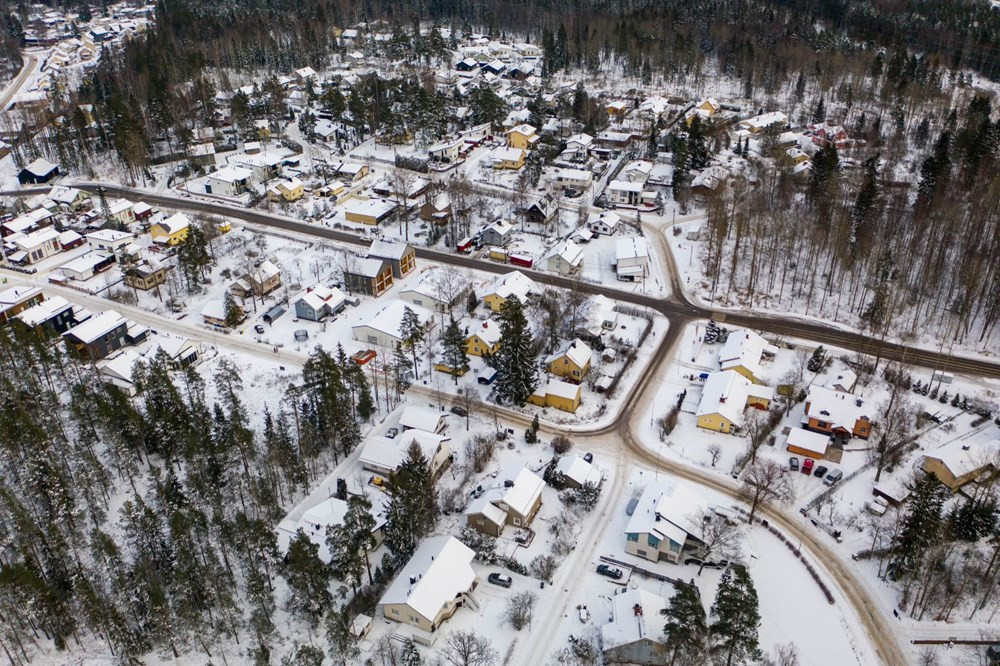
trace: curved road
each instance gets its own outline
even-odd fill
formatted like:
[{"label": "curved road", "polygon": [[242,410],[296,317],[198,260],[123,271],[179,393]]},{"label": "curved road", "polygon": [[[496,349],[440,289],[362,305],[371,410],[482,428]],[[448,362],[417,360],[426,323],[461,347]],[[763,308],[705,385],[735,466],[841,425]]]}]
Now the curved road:
[{"label": "curved road", "polygon": [[8,86],[6,91],[0,99],[0,109],[5,109],[11,100],[18,92],[32,72],[38,60],[37,56],[31,54],[23,53],[24,59],[21,70]]}]

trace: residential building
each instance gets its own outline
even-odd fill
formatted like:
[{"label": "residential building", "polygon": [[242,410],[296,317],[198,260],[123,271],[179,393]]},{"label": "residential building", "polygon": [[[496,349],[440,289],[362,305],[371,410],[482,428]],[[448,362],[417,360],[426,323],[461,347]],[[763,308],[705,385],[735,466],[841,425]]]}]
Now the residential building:
[{"label": "residential building", "polygon": [[447,419],[449,412],[429,409],[414,405],[409,405],[404,408],[399,420],[399,426],[403,431],[418,430],[441,434],[447,429]]},{"label": "residential building", "polygon": [[691,184],[691,189],[693,193],[704,195],[709,195],[720,191],[724,186],[728,177],[728,171],[723,167],[718,165],[705,168],[692,179]]},{"label": "residential building", "polygon": [[264,260],[253,269],[246,273],[231,286],[231,291],[242,298],[246,298],[252,295],[258,297],[265,296],[280,287],[282,283],[280,271],[276,265],[269,260]]},{"label": "residential building", "polygon": [[171,337],[159,336],[147,353],[147,357],[152,357],[162,352],[166,356],[169,367],[179,369],[195,365],[202,360],[202,348],[200,342],[184,337]]},{"label": "residential building", "polygon": [[190,228],[191,221],[184,213],[177,213],[167,218],[158,220],[150,226],[150,233],[154,243],[173,247],[181,243],[187,238]]},{"label": "residential building", "polygon": [[570,275],[578,272],[583,262],[584,256],[583,248],[571,240],[565,240],[559,242],[552,250],[550,254],[546,257],[546,266],[548,270],[557,272],[563,275]]},{"label": "residential building", "polygon": [[268,188],[266,192],[268,199],[275,202],[279,201],[292,202],[299,200],[304,196],[304,183],[296,177],[288,180],[280,182]]},{"label": "residential building", "polygon": [[538,291],[534,281],[518,271],[513,271],[498,278],[486,291],[483,296],[483,301],[493,312],[498,312],[508,297],[516,295],[523,305],[530,296]]},{"label": "residential building", "polygon": [[483,244],[497,247],[506,245],[513,235],[514,226],[509,221],[498,219],[491,224],[483,229],[481,237]]},{"label": "residential building", "polygon": [[59,166],[42,158],[38,158],[20,170],[18,177],[19,183],[23,185],[48,183],[59,175]]},{"label": "residential building", "polygon": [[583,169],[559,168],[552,171],[552,180],[555,186],[560,189],[574,189],[580,191],[585,190],[591,186],[593,182],[593,172]]},{"label": "residential building", "polygon": [[126,349],[112,357],[100,360],[96,364],[99,378],[105,383],[116,387],[129,396],[135,396],[138,389],[135,378],[135,365],[143,360],[141,356],[134,351]]},{"label": "residential building", "polygon": [[627,132],[607,131],[602,131],[597,136],[596,141],[599,146],[605,149],[614,150],[625,150],[630,147],[633,139],[633,135]]},{"label": "residential building", "polygon": [[28,265],[39,262],[62,251],[62,247],[59,241],[60,233],[53,227],[45,227],[29,233],[10,237],[17,249],[7,258],[13,263]]},{"label": "residential building", "polygon": [[[318,557],[327,565],[333,560],[326,541],[328,528],[344,525],[349,506],[347,501],[332,496],[305,511],[298,520],[290,524],[284,522],[277,527],[277,539],[279,552],[286,553],[290,543],[300,531],[306,535],[308,539],[318,547]],[[376,500],[368,510],[374,522],[371,533],[377,548],[382,543],[386,521],[382,504]]]},{"label": "residential building", "polygon": [[852,370],[848,369],[844,369],[827,382],[826,386],[840,392],[847,393],[853,393],[855,387],[857,382],[857,374]]},{"label": "residential building", "polygon": [[505,489],[499,499],[495,502],[498,507],[506,512],[506,524],[524,528],[529,527],[540,509],[542,502],[542,491],[546,484],[540,477],[525,466],[521,466],[514,474],[505,474]]},{"label": "residential building", "polygon": [[608,203],[617,206],[627,206],[632,207],[639,206],[642,202],[643,183],[623,180],[614,180],[609,183],[605,191]]},{"label": "residential building", "polygon": [[342,310],[346,303],[347,297],[340,289],[335,287],[331,288],[319,285],[311,287],[294,302],[296,318],[312,321],[319,321]]},{"label": "residential building", "polygon": [[619,173],[618,180],[645,184],[649,179],[652,172],[653,164],[648,161],[641,160],[631,162]]},{"label": "residential building", "polygon": [[391,350],[403,344],[404,338],[401,328],[405,310],[410,309],[415,313],[421,325],[426,329],[433,328],[433,314],[428,310],[419,306],[412,305],[396,300],[389,304],[372,319],[368,323],[352,326],[352,339],[371,345],[376,345]]},{"label": "residential building", "polygon": [[660,596],[640,588],[626,588],[611,597],[612,612],[609,622],[601,626],[601,642],[605,663],[623,663],[641,666],[667,666],[673,662],[672,650],[663,643],[663,614],[667,607],[666,601]]},{"label": "residential building", "polygon": [[111,353],[129,344],[135,344],[145,339],[149,331],[145,327],[130,321],[114,310],[109,310],[92,317],[62,334],[69,348],[81,356],[95,361],[106,357]]},{"label": "residential building", "polygon": [[466,340],[466,351],[468,355],[481,357],[494,355],[499,351],[501,334],[499,325],[490,319],[483,322],[468,333]]},{"label": "residential building", "polygon": [[416,282],[401,289],[398,295],[400,299],[409,303],[431,309],[440,314],[450,312],[456,307],[463,311],[462,307],[467,301],[472,289],[472,283],[469,278],[451,269],[443,267],[433,267],[420,275]]},{"label": "residential building", "polygon": [[812,137],[812,141],[816,146],[825,147],[830,145],[834,145],[839,149],[845,149],[850,141],[846,130],[842,126],[829,124],[825,122],[821,123],[811,124],[807,126],[807,131]]},{"label": "residential building", "polygon": [[216,152],[215,145],[210,141],[205,143],[191,145],[188,150],[188,159],[194,166],[214,166],[216,163]]},{"label": "residential building", "polygon": [[578,337],[546,359],[548,372],[576,384],[580,384],[591,368],[591,363],[593,354],[591,348]]},{"label": "residential building", "polygon": [[615,213],[610,211],[606,211],[599,214],[591,215],[586,227],[593,233],[603,235],[612,235],[617,231],[621,218]]},{"label": "residential building", "polygon": [[773,388],[754,384],[733,370],[710,373],[703,387],[702,396],[696,411],[697,423],[699,427],[725,433],[732,433],[735,429],[742,428],[744,411],[748,406],[767,410],[773,397]]},{"label": "residential building", "polygon": [[416,443],[427,461],[432,475],[436,478],[444,470],[450,459],[450,437],[445,434],[414,429],[410,429],[393,439],[382,437],[367,437],[359,455],[359,461],[364,469],[371,471],[386,478],[395,473],[407,458],[410,445]]},{"label": "residential building", "polygon": [[[70,329],[76,324],[73,305],[61,296],[53,296],[42,300],[35,301],[35,304],[22,310],[16,315],[28,328],[42,330],[50,334],[60,335]],[[0,322],[7,321],[8,311],[0,311]],[[37,296],[41,297],[41,291],[37,289]],[[0,293],[0,299],[4,298],[3,293]],[[37,288],[31,288],[33,292]],[[0,309],[4,305],[0,303]]]},{"label": "residential building", "polygon": [[922,464],[922,470],[933,475],[953,492],[957,492],[969,483],[991,483],[996,476],[1000,462],[1000,439],[967,439],[963,438],[954,440],[931,452],[925,454]]},{"label": "residential building", "polygon": [[410,273],[416,267],[416,257],[414,248],[406,243],[391,242],[375,239],[371,244],[367,252],[367,258],[381,259],[390,263],[394,279],[401,279]]},{"label": "residential building", "polygon": [[224,300],[211,300],[206,303],[201,312],[202,319],[204,324],[218,328],[224,328],[227,326],[226,321],[226,310]]},{"label": "residential building", "polygon": [[775,127],[779,129],[784,128],[788,123],[788,116],[784,113],[775,111],[762,114],[740,121],[739,128],[754,134],[759,134],[770,128]]},{"label": "residential building", "polygon": [[428,197],[420,206],[420,216],[422,220],[442,225],[447,223],[451,217],[452,213],[452,207],[449,196],[445,193],[440,193],[432,197]]},{"label": "residential building", "polygon": [[97,250],[101,250],[114,253],[118,253],[121,249],[129,246],[135,240],[135,235],[125,231],[120,231],[112,229],[101,229],[87,234],[86,238],[88,245]]},{"label": "residential building", "polygon": [[807,429],[833,436],[838,439],[849,439],[853,437],[866,439],[871,435],[870,409],[865,403],[862,398],[826,387],[814,386],[809,389],[805,405],[805,414],[803,418],[803,424]]},{"label": "residential building", "polygon": [[734,370],[752,382],[758,384],[764,384],[762,366],[762,359],[767,358],[773,359],[777,351],[776,347],[770,344],[761,336],[753,331],[742,329],[737,329],[729,333],[727,338],[719,353],[720,370]]},{"label": "residential building", "polygon": [[697,557],[703,554],[704,543],[697,537],[701,532],[700,519],[706,515],[719,520],[724,518],[713,516],[709,501],[699,493],[674,481],[655,481],[646,486],[630,518],[625,530],[626,541],[625,548],[627,553],[655,562],[666,561],[677,564],[685,557]]},{"label": "residential building", "polygon": [[500,489],[494,488],[486,491],[474,499],[468,505],[465,510],[466,524],[481,532],[499,538],[507,524],[508,512],[497,505],[503,494]]},{"label": "residential building", "polygon": [[382,259],[368,258],[354,260],[350,267],[343,269],[344,284],[349,293],[360,293],[374,297],[378,297],[392,286],[393,282],[392,265],[387,261]]},{"label": "residential building", "polygon": [[396,212],[397,205],[393,200],[376,198],[366,199],[355,198],[348,201],[345,205],[345,220],[350,222],[375,226],[388,219]]},{"label": "residential building", "polygon": [[6,323],[15,316],[43,302],[45,297],[41,289],[36,287],[16,286],[0,291],[0,324]]},{"label": "residential building", "polygon": [[527,221],[531,223],[543,225],[549,222],[558,210],[558,205],[551,195],[547,194],[532,202],[525,210],[524,214]]},{"label": "residential building", "polygon": [[443,163],[452,163],[458,160],[462,149],[464,145],[464,139],[457,139],[446,141],[433,145],[428,148],[428,153],[432,161]]},{"label": "residential building", "polygon": [[635,281],[644,280],[648,275],[649,250],[646,239],[639,237],[626,237],[617,239],[615,247],[616,257],[616,271],[618,279],[622,281]]},{"label": "residential building", "polygon": [[586,158],[594,144],[594,138],[586,133],[581,133],[569,137],[566,141],[566,147],[564,153],[568,152],[583,158]]},{"label": "residential building", "polygon": [[334,177],[349,184],[354,184],[364,179],[369,174],[369,169],[367,165],[358,164],[343,162],[333,165],[332,170]]},{"label": "residential building", "polygon": [[582,387],[578,384],[553,379],[544,384],[539,386],[528,399],[529,403],[542,407],[550,407],[572,413],[579,407],[582,399]]},{"label": "residential building", "polygon": [[250,169],[230,165],[216,171],[208,176],[205,183],[205,191],[209,194],[215,194],[228,197],[236,197],[247,191],[252,183],[254,174]]},{"label": "residential building", "polygon": [[490,156],[493,168],[498,169],[519,170],[524,166],[525,160],[525,152],[523,149],[510,147],[501,147],[493,150]]},{"label": "residential building", "polygon": [[60,186],[56,186],[48,194],[49,198],[63,208],[70,211],[78,211],[85,207],[90,201],[90,194],[76,188]]},{"label": "residential building", "polygon": [[[384,617],[393,621],[410,624],[426,632],[434,632],[462,606],[469,602],[477,584],[476,574],[470,565],[476,553],[452,536],[439,536],[425,539],[378,602]],[[478,602],[472,601],[473,606],[478,607]]]},{"label": "residential building", "polygon": [[145,259],[127,267],[124,272],[124,282],[127,286],[145,291],[165,283],[171,266],[162,262]]},{"label": "residential building", "polygon": [[256,182],[265,183],[278,176],[284,157],[273,153],[256,152],[256,154],[238,153],[227,158],[229,165],[248,170],[253,174],[253,178]]},{"label": "residential building", "polygon": [[556,471],[560,476],[565,486],[571,488],[580,488],[588,484],[599,485],[603,482],[603,475],[597,467],[577,455],[568,455],[560,458],[556,465]]},{"label": "residential building", "polygon": [[537,134],[536,128],[528,124],[521,124],[510,129],[506,132],[508,148],[524,150],[529,150],[535,146],[540,138]]},{"label": "residential building", "polygon": [[76,281],[86,281],[98,274],[111,268],[117,260],[113,254],[97,250],[93,250],[62,265],[58,268],[59,272],[67,278]]},{"label": "residential building", "polygon": [[121,198],[109,203],[106,213],[109,219],[123,226],[127,226],[135,222],[135,213],[134,209],[135,203],[127,199]]},{"label": "residential building", "polygon": [[788,434],[786,440],[786,449],[791,453],[809,458],[824,459],[829,451],[830,435],[815,432],[801,428],[792,428]]}]

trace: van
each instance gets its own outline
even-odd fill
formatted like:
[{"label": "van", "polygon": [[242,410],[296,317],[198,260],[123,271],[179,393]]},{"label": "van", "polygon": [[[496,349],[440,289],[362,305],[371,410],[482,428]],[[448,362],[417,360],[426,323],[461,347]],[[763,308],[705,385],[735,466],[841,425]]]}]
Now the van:
[{"label": "van", "polygon": [[828,486],[832,486],[839,481],[840,481],[843,476],[843,472],[838,469],[832,469],[826,476],[824,480],[824,484]]}]

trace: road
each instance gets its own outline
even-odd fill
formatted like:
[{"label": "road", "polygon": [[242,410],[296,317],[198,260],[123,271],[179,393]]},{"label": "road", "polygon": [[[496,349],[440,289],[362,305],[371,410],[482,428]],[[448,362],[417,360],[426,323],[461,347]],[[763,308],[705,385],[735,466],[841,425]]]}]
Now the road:
[{"label": "road", "polygon": [[[662,376],[675,355],[677,344],[687,323],[715,316],[730,324],[861,351],[922,366],[989,377],[1000,377],[1000,365],[988,360],[945,355],[926,350],[872,340],[866,336],[819,323],[792,318],[716,311],[691,302],[684,294],[672,256],[660,238],[656,240],[667,263],[674,292],[664,299],[537,271],[523,271],[542,284],[604,295],[616,301],[653,309],[670,320],[670,329],[661,338],[652,359],[624,398],[621,410],[611,423],[572,435],[581,450],[601,451],[615,461],[613,487],[603,495],[602,503],[582,528],[577,547],[556,575],[555,588],[539,610],[532,631],[515,646],[513,663],[529,663],[551,653],[559,639],[556,630],[573,598],[572,575],[595,562],[598,536],[606,522],[603,518],[634,463],[652,466],[742,502],[738,486],[732,481],[664,459],[642,446],[637,435],[639,422],[648,417],[656,386],[652,378]],[[796,516],[780,508],[764,508],[763,513],[793,539],[797,538],[852,606],[883,664],[906,664],[905,654],[895,637],[890,623],[861,583],[815,531],[804,528]],[[364,247],[369,242],[358,235],[258,211],[189,198],[153,194],[104,184],[106,195],[131,198],[167,208],[225,216],[258,225]],[[416,248],[420,258],[496,274],[510,271],[510,266],[426,248]],[[205,340],[206,332],[202,328],[115,304],[124,314],[151,327]],[[248,340],[227,335],[223,344],[270,358],[267,348]],[[510,423],[525,428],[529,421],[522,413],[499,407],[498,414]],[[99,300],[62,287],[58,292],[74,302]],[[281,351],[279,358],[300,365],[302,354]],[[542,422],[542,431],[553,434],[566,431],[557,425]],[[101,184],[89,183],[76,185],[94,193]]]},{"label": "road", "polygon": [[0,109],[5,109],[11,100],[20,90],[33,71],[38,61],[38,57],[31,54],[23,53],[24,61],[21,70],[8,86],[6,91],[0,99]]}]

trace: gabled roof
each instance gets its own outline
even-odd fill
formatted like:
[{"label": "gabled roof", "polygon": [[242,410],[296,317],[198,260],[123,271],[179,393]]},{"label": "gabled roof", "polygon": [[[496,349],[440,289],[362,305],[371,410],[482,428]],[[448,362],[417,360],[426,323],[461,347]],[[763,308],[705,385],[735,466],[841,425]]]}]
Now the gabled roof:
[{"label": "gabled roof", "polygon": [[997,466],[1000,461],[1000,440],[996,439],[989,440],[983,439],[969,441],[962,439],[956,439],[933,451],[926,454],[926,458],[939,460],[951,473],[956,479],[984,468],[990,465]]},{"label": "gabled roof", "polygon": [[592,359],[592,350],[587,344],[578,338],[576,338],[555,353],[550,355],[546,360],[548,364],[565,356],[571,361],[579,367],[583,368]]},{"label": "gabled roof", "polygon": [[434,315],[428,310],[422,307],[396,300],[391,303],[366,324],[360,324],[353,327],[358,328],[366,326],[397,339],[402,339],[401,327],[404,314],[407,308],[413,311],[422,325],[426,325]]},{"label": "gabled roof", "polygon": [[762,336],[752,331],[739,329],[729,333],[728,338],[719,353],[719,362],[722,370],[727,370],[742,366],[752,373],[758,380],[761,372],[761,358],[765,350],[771,346]]},{"label": "gabled roof", "polygon": [[472,501],[465,509],[465,515],[481,514],[495,524],[503,526],[506,523],[508,512],[497,505],[501,498],[502,494],[499,489],[492,489],[485,492],[477,498]]},{"label": "gabled roof", "polygon": [[486,320],[479,326],[470,329],[468,337],[477,336],[485,343],[492,346],[498,343],[501,337],[500,326],[492,320]]},{"label": "gabled roof", "polygon": [[600,484],[602,475],[600,470],[577,455],[561,457],[556,467],[558,472],[571,479],[582,486],[587,483]]},{"label": "gabled roof", "polygon": [[751,382],[740,374],[732,370],[710,373],[703,387],[702,394],[696,413],[698,417],[713,414],[719,414],[736,426],[741,426],[743,422],[743,414],[747,404]]},{"label": "gabled roof", "polygon": [[529,278],[519,271],[513,271],[504,275],[497,279],[484,295],[488,295],[492,294],[505,299],[515,294],[523,303],[529,294],[534,292],[536,288],[534,281]]},{"label": "gabled roof", "polygon": [[555,246],[549,256],[551,257],[558,256],[565,262],[573,267],[577,267],[581,264],[584,257],[584,249],[571,240],[564,240]]},{"label": "gabled roof", "polygon": [[367,258],[362,258],[357,260],[351,268],[345,271],[345,273],[356,275],[369,278],[374,278],[390,268],[388,263],[385,259]]},{"label": "gabled roof", "polygon": [[476,577],[471,565],[475,552],[451,536],[438,536],[424,540],[382,597],[379,605],[405,604],[432,623],[445,603],[454,599],[460,594],[470,589]]},{"label": "gabled roof", "polygon": [[826,387],[814,386],[809,389],[806,401],[808,406],[805,416],[829,423],[832,428],[842,428],[852,432],[858,420],[869,418],[869,409],[861,398]]},{"label": "gabled roof", "polygon": [[696,537],[700,530],[696,521],[704,514],[710,510],[710,504],[707,498],[687,486],[671,481],[658,481],[648,485],[643,492],[625,530],[625,534],[639,534],[648,533],[683,544],[689,534]]},{"label": "gabled roof", "polygon": [[[56,295],[47,298],[39,303],[21,312],[17,316],[26,326],[33,327],[42,324],[58,314],[73,307],[66,299],[61,296]],[[0,310],[4,309],[4,305],[0,303]]]},{"label": "gabled roof", "polygon": [[407,253],[412,251],[412,248],[406,243],[393,242],[377,239],[372,241],[370,248],[368,249],[367,256],[371,257],[395,260],[399,262]]},{"label": "gabled roof", "polygon": [[49,174],[59,166],[43,158],[39,158],[26,165],[23,170],[35,176],[43,177]]},{"label": "gabled roof", "polygon": [[441,419],[447,417],[448,412],[431,410],[426,408],[414,405],[408,405],[402,413],[399,420],[399,424],[404,428],[421,430],[434,433],[438,430]]},{"label": "gabled roof", "polygon": [[525,466],[519,472],[513,480],[513,486],[507,489],[501,500],[505,504],[512,510],[522,515],[527,515],[530,511],[532,506],[541,494],[545,484],[543,480]]},{"label": "gabled roof", "polygon": [[252,171],[241,167],[233,166],[226,166],[209,175],[210,178],[230,183],[241,181],[249,180],[253,175]]},{"label": "gabled roof", "polygon": [[91,343],[100,337],[124,325],[128,325],[128,320],[115,310],[108,310],[91,318],[66,332],[64,336],[72,337],[85,344]]},{"label": "gabled roof", "polygon": [[602,643],[605,650],[631,644],[644,639],[658,644],[662,643],[663,611],[667,606],[665,600],[660,596],[639,588],[627,589],[625,591],[612,597],[612,614],[610,622],[601,627]]}]

